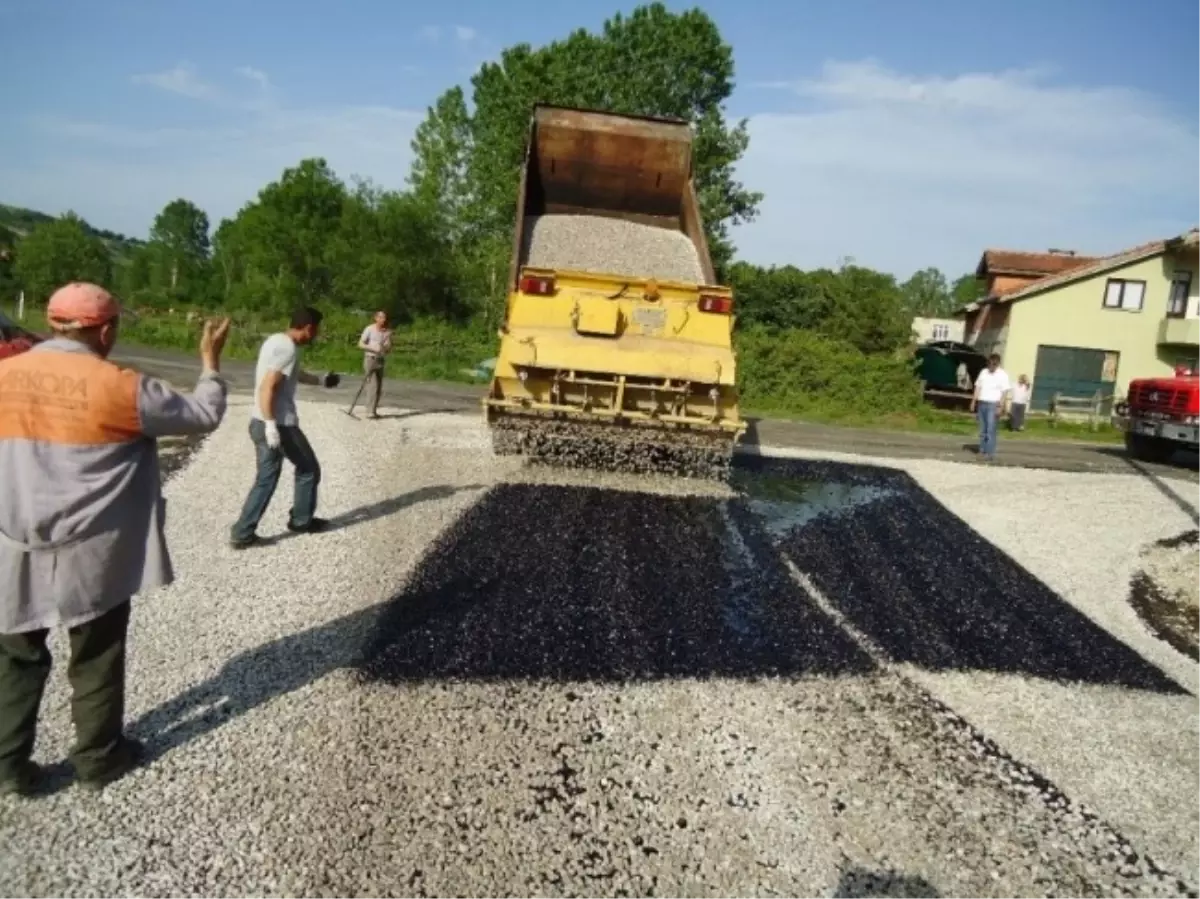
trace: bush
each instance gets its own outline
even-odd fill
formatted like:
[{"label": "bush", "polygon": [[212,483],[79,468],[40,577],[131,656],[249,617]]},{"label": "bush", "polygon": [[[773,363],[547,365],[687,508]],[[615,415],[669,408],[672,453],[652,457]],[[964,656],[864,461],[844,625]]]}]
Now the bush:
[{"label": "bush", "polygon": [[740,398],[744,406],[760,411],[835,420],[850,420],[921,412],[920,386],[911,359],[894,355],[864,354],[849,343],[803,329],[778,330],[754,327],[740,331],[735,337]]}]

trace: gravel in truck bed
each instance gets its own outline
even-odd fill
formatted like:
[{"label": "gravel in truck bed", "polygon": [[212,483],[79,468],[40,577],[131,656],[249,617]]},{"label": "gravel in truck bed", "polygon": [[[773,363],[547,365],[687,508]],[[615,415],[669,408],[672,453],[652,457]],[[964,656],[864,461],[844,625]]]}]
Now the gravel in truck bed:
[{"label": "gravel in truck bed", "polygon": [[576,270],[637,278],[652,278],[702,284],[705,280],[698,253],[691,239],[680,231],[600,216],[553,214],[531,217],[525,231],[525,264],[535,267]]},{"label": "gravel in truck bed", "polygon": [[[813,515],[731,498],[728,486],[533,469],[490,455],[483,423],[439,414],[354,422],[334,406],[301,403],[300,418],[322,462],[321,511],[335,522],[330,533],[297,537],[284,530],[291,489],[286,475],[261,530],[269,544],[240,554],[224,544],[254,470],[243,399],[233,398],[228,420],[168,484],[168,526],[179,582],[136,602],[131,635],[129,721],[153,752],[151,764],[94,797],[68,784],[35,801],[0,798],[0,893],[8,895],[1173,895],[1195,893],[1193,864],[1163,861],[1184,839],[1195,803],[1195,767],[1160,719],[1186,719],[1187,700],[1062,604],[1087,601],[1092,585],[1071,566],[1110,564],[1172,508],[1138,479],[1092,481],[931,463],[912,478],[855,474],[854,490],[821,492]],[[874,577],[881,597],[932,629],[946,607],[923,597],[941,578],[952,596],[968,596],[969,558],[988,550],[963,522],[896,501],[889,491],[926,491],[954,504],[993,540],[1018,513],[1038,522],[1048,546],[1008,544],[1018,558],[999,589],[982,590],[940,649],[931,637],[918,645],[913,662],[992,666],[1039,690],[1051,683],[1075,704],[1025,703],[1017,730],[1003,719],[980,729],[976,720],[1016,691],[1010,683],[946,704],[900,666],[880,659],[793,578],[784,559],[813,527],[812,572],[834,610],[871,635],[906,625],[891,607],[873,631],[863,587]],[[1104,777],[1090,782],[1027,734],[1054,741],[1080,730],[1102,733],[1131,721],[1155,740],[1155,766],[1130,772],[1157,803],[1149,812]],[[36,757],[58,762],[72,740],[65,675],[55,666]],[[831,555],[842,513],[849,533],[871,539],[857,565],[885,574],[838,574]],[[977,648],[1007,630],[1036,654],[1023,666]],[[1123,747],[1081,742],[1061,748],[1103,772]],[[887,539],[888,528],[940,534],[944,548]],[[1070,560],[1057,547],[1081,520],[1097,523]],[[1088,667],[1087,644],[1117,670],[1108,680]],[[876,526],[856,511],[887,502]],[[1060,679],[1079,669],[1092,681],[1085,689]],[[1137,713],[1111,717],[1113,696]],[[1070,509],[1055,487],[1078,486]],[[51,648],[63,660],[64,636],[56,631]],[[1121,489],[1127,513],[1110,514]]]}]

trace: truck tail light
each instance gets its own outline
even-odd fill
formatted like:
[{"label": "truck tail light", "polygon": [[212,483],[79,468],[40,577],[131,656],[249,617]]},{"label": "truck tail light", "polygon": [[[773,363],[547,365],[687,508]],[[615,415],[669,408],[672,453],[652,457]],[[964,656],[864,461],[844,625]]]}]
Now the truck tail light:
[{"label": "truck tail light", "polygon": [[528,276],[521,279],[519,283],[520,292],[527,294],[546,296],[554,294],[556,289],[556,282],[554,277],[538,276]]},{"label": "truck tail light", "polygon": [[701,295],[698,301],[698,307],[700,311],[705,312],[728,315],[732,313],[733,303],[733,299],[730,297],[707,295]]}]

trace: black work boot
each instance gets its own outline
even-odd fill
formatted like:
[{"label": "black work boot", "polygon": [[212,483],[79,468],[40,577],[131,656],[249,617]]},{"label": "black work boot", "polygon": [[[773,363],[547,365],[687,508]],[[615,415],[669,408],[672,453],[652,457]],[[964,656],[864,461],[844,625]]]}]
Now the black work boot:
[{"label": "black work boot", "polygon": [[89,771],[79,776],[79,785],[85,789],[95,792],[118,780],[138,767],[146,756],[145,746],[138,740],[123,736],[120,743],[113,755],[111,761],[94,771]]},{"label": "black work boot", "polygon": [[287,526],[288,530],[297,533],[319,533],[328,530],[330,523],[327,519],[314,517],[303,527],[297,526],[289,520]]},{"label": "black work boot", "polygon": [[27,797],[36,793],[43,781],[45,774],[45,769],[31,760],[27,760],[15,766],[15,770],[0,778],[0,795],[15,795]]}]

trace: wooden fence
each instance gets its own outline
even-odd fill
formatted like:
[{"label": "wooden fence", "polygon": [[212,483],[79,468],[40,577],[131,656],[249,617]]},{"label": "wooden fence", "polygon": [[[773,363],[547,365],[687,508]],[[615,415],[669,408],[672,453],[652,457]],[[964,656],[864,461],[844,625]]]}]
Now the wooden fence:
[{"label": "wooden fence", "polygon": [[1114,398],[1112,394],[1104,394],[1100,390],[1089,396],[1071,396],[1056,392],[1051,398],[1048,418],[1051,425],[1055,425],[1061,420],[1074,420],[1085,418],[1091,430],[1097,430],[1100,424],[1109,417],[1102,412],[1106,403]]}]

